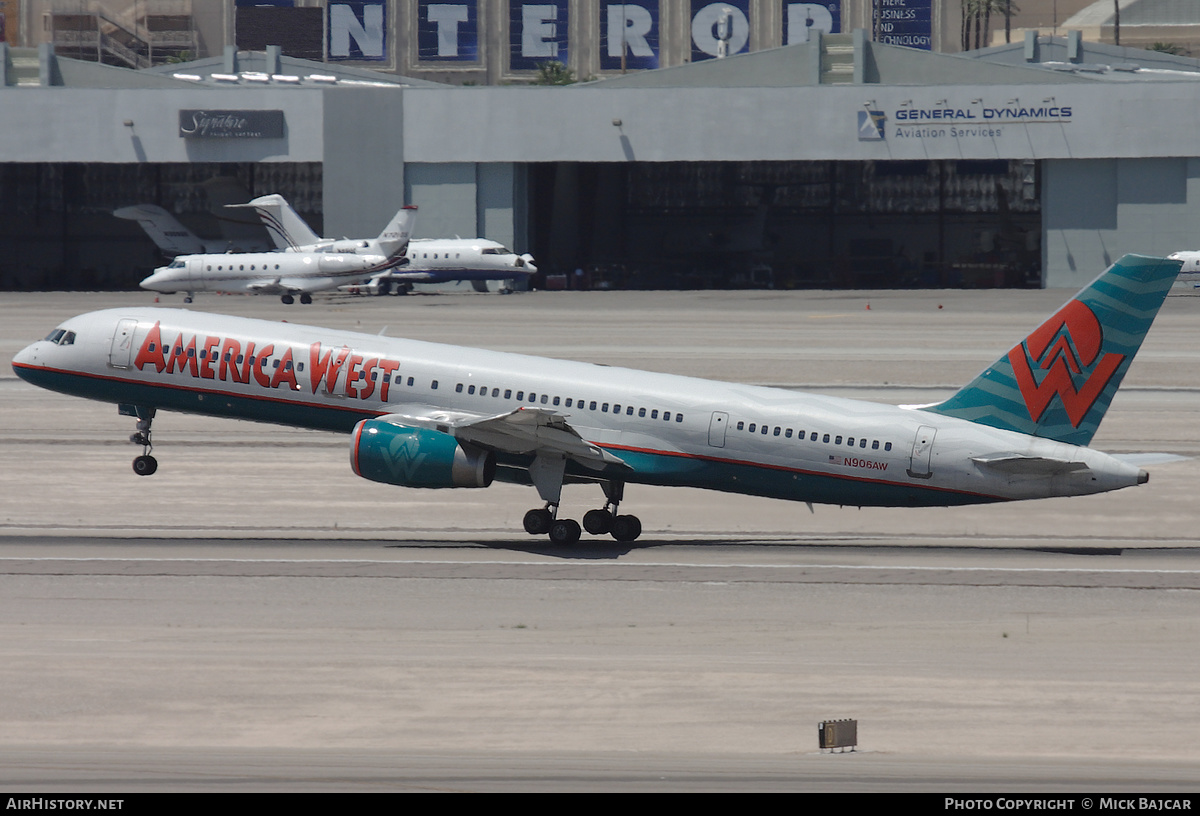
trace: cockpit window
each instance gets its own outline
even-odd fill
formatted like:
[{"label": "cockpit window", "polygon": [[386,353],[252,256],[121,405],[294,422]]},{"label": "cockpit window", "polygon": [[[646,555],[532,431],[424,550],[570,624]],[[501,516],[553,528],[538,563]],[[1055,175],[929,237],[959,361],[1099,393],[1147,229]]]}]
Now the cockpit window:
[{"label": "cockpit window", "polygon": [[185,268],[186,265],[184,261],[176,259],[171,262],[168,266],[168,268]]},{"label": "cockpit window", "polygon": [[74,343],[76,336],[75,332],[66,330],[59,328],[52,332],[44,339],[57,345],[70,345]]},{"label": "cockpit window", "polygon": [[510,255],[515,253],[504,247],[489,247],[482,249],[481,254],[484,255]]}]

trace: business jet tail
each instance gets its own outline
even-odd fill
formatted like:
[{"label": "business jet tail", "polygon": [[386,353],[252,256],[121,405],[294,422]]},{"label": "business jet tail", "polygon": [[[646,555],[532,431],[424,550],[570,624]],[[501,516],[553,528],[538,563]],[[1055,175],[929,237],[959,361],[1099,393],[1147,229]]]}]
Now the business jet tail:
[{"label": "business jet tail", "polygon": [[417,210],[416,206],[409,205],[401,208],[381,233],[377,239],[379,247],[381,253],[389,258],[395,258],[403,254],[406,250],[411,236]]},{"label": "business jet tail", "polygon": [[226,204],[230,208],[251,208],[257,212],[277,248],[283,250],[315,246],[323,240],[311,229],[289,204],[285,198],[277,193],[258,197],[244,204]]},{"label": "business jet tail", "polygon": [[205,252],[205,245],[203,241],[179,222],[172,214],[161,207],[151,204],[139,204],[115,210],[112,214],[119,218],[137,221],[142,228],[166,257],[173,258],[179,255],[197,254]]}]

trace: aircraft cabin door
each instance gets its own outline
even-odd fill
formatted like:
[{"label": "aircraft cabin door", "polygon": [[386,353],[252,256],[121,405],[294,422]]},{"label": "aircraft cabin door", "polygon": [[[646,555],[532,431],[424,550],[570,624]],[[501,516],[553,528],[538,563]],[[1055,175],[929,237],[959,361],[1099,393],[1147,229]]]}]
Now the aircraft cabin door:
[{"label": "aircraft cabin door", "polygon": [[195,257],[188,260],[187,273],[188,282],[195,282],[202,280],[202,269],[203,259]]},{"label": "aircraft cabin door", "polygon": [[710,422],[709,435],[709,445],[713,447],[724,447],[725,443],[726,430],[728,423],[728,414],[724,412],[713,412]]},{"label": "aircraft cabin door", "polygon": [[931,466],[931,458],[936,429],[928,426],[920,426],[915,437],[912,450],[910,466],[906,473],[911,477],[926,479],[932,477]]},{"label": "aircraft cabin door", "polygon": [[131,365],[133,355],[134,335],[137,325],[137,319],[127,318],[119,320],[115,330],[110,351],[109,365],[115,368],[128,369]]}]

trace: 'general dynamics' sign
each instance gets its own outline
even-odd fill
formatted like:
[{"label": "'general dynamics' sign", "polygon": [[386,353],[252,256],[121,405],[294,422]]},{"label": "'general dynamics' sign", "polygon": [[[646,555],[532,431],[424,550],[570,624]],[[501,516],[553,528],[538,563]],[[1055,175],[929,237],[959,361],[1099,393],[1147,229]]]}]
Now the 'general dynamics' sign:
[{"label": "'general dynamics' sign", "polygon": [[930,107],[903,105],[888,114],[880,110],[857,110],[858,141],[882,141],[888,138],[888,123],[892,121],[891,135],[897,139],[915,138],[932,139],[947,137],[958,139],[982,138],[995,139],[1004,137],[1004,125],[1069,124],[1073,119],[1074,111],[1072,105],[1060,105],[1051,99],[1040,104],[1022,105],[1015,100],[1002,106],[992,106],[980,99],[965,107],[941,104]]},{"label": "'general dynamics' sign", "polygon": [[284,138],[284,114],[282,110],[179,110],[179,135],[184,138]]}]

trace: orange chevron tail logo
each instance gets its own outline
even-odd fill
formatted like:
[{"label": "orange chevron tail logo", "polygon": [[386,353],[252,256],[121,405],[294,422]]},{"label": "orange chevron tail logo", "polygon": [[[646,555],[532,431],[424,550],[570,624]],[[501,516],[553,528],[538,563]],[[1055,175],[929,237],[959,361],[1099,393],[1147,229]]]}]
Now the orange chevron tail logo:
[{"label": "orange chevron tail logo", "polygon": [[[1090,308],[1081,301],[1076,300],[1069,303],[1010,352],[1008,358],[1031,418],[1036,423],[1040,421],[1055,395],[1059,397],[1073,427],[1077,428],[1107,386],[1125,358],[1123,354],[1107,353],[1102,356],[1103,332],[1100,322]],[[1086,374],[1082,387],[1077,388],[1072,375]],[[1034,366],[1047,372],[1039,382],[1032,371]]]}]

